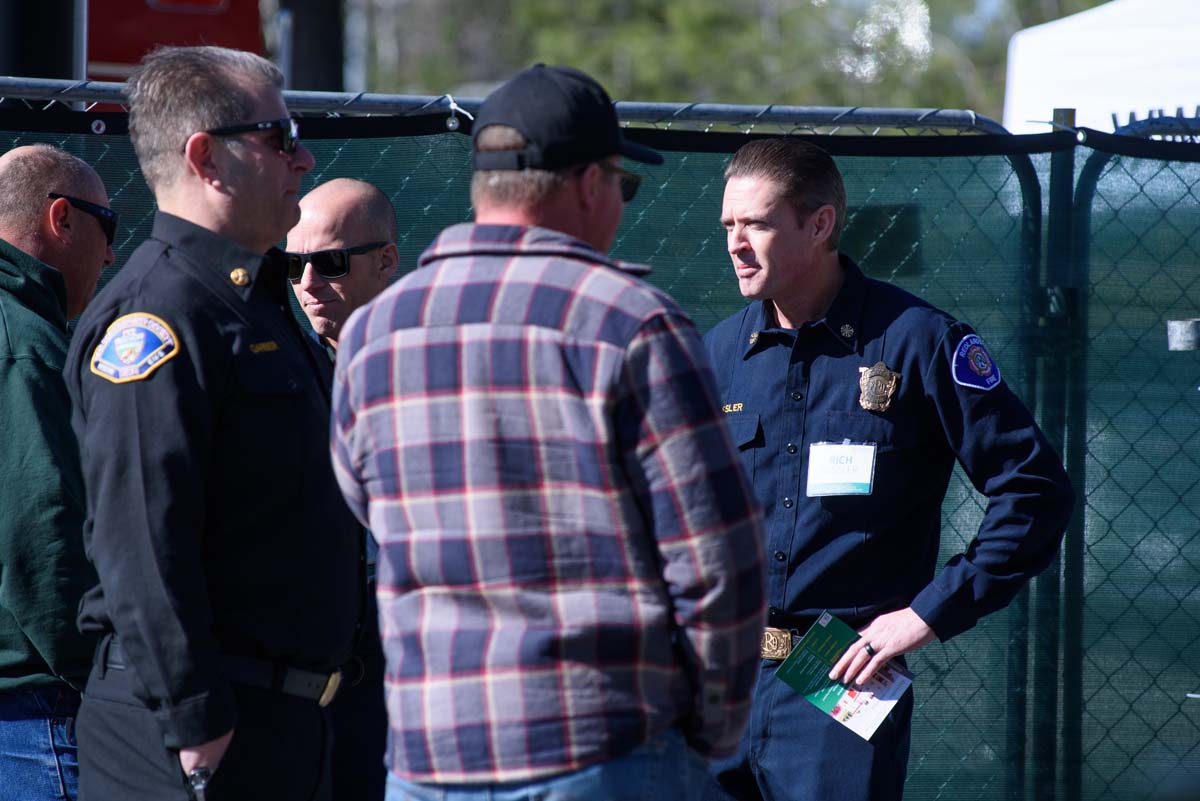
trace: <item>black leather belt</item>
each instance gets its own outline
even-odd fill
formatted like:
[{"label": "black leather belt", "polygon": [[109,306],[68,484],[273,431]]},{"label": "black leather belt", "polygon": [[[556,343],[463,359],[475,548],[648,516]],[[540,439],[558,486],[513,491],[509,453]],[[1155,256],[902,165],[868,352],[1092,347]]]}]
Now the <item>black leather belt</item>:
[{"label": "black leather belt", "polygon": [[335,698],[342,682],[342,673],[340,669],[329,673],[314,672],[251,658],[229,655],[225,655],[222,663],[231,682],[272,690],[299,697],[315,700],[320,707],[325,707]]},{"label": "black leather belt", "polygon": [[[221,658],[226,675],[231,682],[279,692],[316,701],[319,707],[325,707],[335,698],[342,681],[342,673],[339,669],[329,673],[316,672],[300,669],[277,663],[242,656],[226,655]],[[126,665],[122,648],[114,637],[102,646],[105,668],[125,670]]]}]

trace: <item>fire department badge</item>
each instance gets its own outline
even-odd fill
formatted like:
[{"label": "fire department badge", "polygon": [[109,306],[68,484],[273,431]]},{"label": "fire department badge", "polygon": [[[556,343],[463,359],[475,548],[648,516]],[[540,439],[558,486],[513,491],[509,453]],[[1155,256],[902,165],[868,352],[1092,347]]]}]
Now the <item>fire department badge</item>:
[{"label": "fire department badge", "polygon": [[154,315],[142,313],[122,315],[111,323],[93,353],[90,363],[91,372],[113,383],[123,383],[145,379],[156,369],[179,352],[178,338],[167,323]]},{"label": "fire department badge", "polygon": [[129,365],[135,362],[144,348],[146,332],[139,328],[131,328],[124,331],[112,340],[114,350],[118,358],[123,365]]},{"label": "fire department badge", "polygon": [[900,382],[901,375],[887,368],[883,362],[879,361],[872,367],[859,367],[860,406],[867,411],[878,412],[883,412],[888,409],[894,394]]},{"label": "fire department badge", "polygon": [[983,390],[991,390],[1001,382],[1000,372],[981,340],[976,334],[969,334],[962,339],[956,348],[953,359],[952,372],[954,381],[962,386]]}]

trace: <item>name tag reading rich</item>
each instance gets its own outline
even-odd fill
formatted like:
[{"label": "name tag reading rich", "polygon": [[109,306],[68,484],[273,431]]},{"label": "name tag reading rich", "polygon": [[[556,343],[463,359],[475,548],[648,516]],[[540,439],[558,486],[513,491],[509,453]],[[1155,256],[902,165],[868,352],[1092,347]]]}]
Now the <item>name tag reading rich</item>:
[{"label": "name tag reading rich", "polygon": [[832,443],[815,443],[810,446],[807,487],[807,497],[843,495],[871,495],[876,451],[877,446],[873,443],[851,444],[847,441],[840,444]]}]

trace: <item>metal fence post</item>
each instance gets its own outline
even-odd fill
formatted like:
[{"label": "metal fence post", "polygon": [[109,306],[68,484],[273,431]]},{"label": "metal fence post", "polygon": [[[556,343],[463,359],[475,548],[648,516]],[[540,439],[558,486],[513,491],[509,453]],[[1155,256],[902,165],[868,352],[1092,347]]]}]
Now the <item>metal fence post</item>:
[{"label": "metal fence post", "polygon": [[[1042,188],[1036,169],[1028,155],[1021,154],[1008,157],[1022,189],[1020,304],[1018,362],[1016,389],[1032,408],[1037,404],[1039,349],[1037,324],[1042,308],[1040,275],[1042,247]],[[1028,738],[1030,602],[1030,587],[1024,587],[1009,605],[1006,622],[1008,633],[1006,668],[1007,700],[1005,715],[1005,749],[1004,798],[1010,801],[1023,801],[1026,797],[1026,762],[1028,758]]]},{"label": "metal fence post", "polygon": [[[1066,386],[1061,377],[1065,375],[1069,357],[1060,343],[1071,318],[1070,283],[1072,241],[1071,237],[1074,185],[1074,148],[1052,153],[1050,170],[1045,281],[1047,300],[1044,331],[1046,380],[1043,401],[1043,423],[1046,436],[1063,453],[1066,440]],[[1057,557],[1036,582],[1034,669],[1034,706],[1040,713],[1034,716],[1032,734],[1033,756],[1033,798],[1039,801],[1052,801],[1057,798],[1058,713],[1059,707],[1058,679],[1060,644],[1061,557]],[[1053,116],[1055,128],[1073,129],[1075,125],[1074,109],[1055,109]]]},{"label": "metal fence post", "polygon": [[1070,396],[1066,458],[1068,475],[1076,491],[1076,507],[1067,531],[1064,549],[1065,564],[1064,643],[1063,685],[1064,689],[1063,755],[1062,760],[1065,792],[1069,801],[1082,798],[1083,735],[1083,629],[1085,530],[1087,463],[1087,408],[1089,304],[1088,299],[1091,282],[1091,230],[1092,206],[1101,174],[1112,159],[1112,154],[1095,151],[1088,157],[1080,171],[1075,193],[1075,205],[1073,213],[1074,259],[1072,281],[1079,294],[1073,326],[1073,339],[1079,343],[1069,368]]}]

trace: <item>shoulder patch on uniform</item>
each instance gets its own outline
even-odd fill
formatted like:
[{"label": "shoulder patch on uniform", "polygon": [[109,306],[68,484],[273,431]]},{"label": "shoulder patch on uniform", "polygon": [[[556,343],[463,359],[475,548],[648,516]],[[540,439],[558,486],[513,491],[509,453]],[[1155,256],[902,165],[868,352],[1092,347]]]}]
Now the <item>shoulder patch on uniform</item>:
[{"label": "shoulder patch on uniform", "polygon": [[134,313],[121,316],[111,323],[93,353],[90,364],[91,372],[114,383],[123,383],[145,379],[159,367],[179,353],[180,347],[178,338],[168,324],[160,318],[146,313]]},{"label": "shoulder patch on uniform", "polygon": [[1001,381],[1000,371],[980,339],[976,334],[967,334],[959,343],[955,350],[952,367],[953,379],[959,385],[987,391],[996,387]]}]

